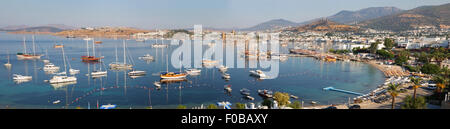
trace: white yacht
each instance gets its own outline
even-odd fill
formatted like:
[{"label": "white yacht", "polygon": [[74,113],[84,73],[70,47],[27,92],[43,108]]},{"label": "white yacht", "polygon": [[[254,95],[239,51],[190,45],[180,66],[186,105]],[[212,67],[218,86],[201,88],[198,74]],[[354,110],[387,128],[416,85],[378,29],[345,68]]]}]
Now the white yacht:
[{"label": "white yacht", "polygon": [[129,64],[127,64],[126,48],[125,41],[124,39],[123,44],[123,58],[124,58],[123,62],[118,62],[117,49],[116,47],[116,62],[110,63],[109,65],[111,69],[132,69],[133,65]]},{"label": "white yacht", "polygon": [[69,69],[69,73],[72,75],[78,74],[80,71],[80,70],[73,69]]},{"label": "white yacht", "polygon": [[226,73],[223,73],[222,76],[222,78],[227,79],[227,80],[231,78],[230,74]]},{"label": "white yacht", "polygon": [[213,60],[209,60],[205,59],[203,60],[202,61],[202,65],[205,66],[210,67],[208,66],[213,66],[217,65],[218,61]]},{"label": "white yacht", "polygon": [[64,47],[62,47],[62,52],[64,64],[65,68],[64,66],[65,71],[64,75],[56,75],[52,77],[49,81],[50,84],[63,83],[72,82],[76,82],[77,80],[78,79],[74,76],[67,76],[66,62],[66,58],[64,52]]},{"label": "white yacht", "polygon": [[52,63],[49,63],[45,65],[44,66],[43,70],[46,71],[56,71],[60,69],[60,67],[56,66]]},{"label": "white yacht", "polygon": [[9,50],[7,53],[8,57],[7,55],[8,62],[4,64],[5,67],[9,69],[10,67],[11,69],[12,64],[10,64],[10,63]]},{"label": "white yacht", "polygon": [[219,71],[222,72],[226,72],[228,68],[228,67],[222,65],[222,66],[219,67]]},{"label": "white yacht", "polygon": [[250,75],[260,78],[267,78],[268,76],[264,74],[265,73],[260,70],[258,70],[252,71],[254,70],[250,71]]},{"label": "white yacht", "polygon": [[161,87],[161,83],[157,81],[156,80],[153,84],[157,87]]},{"label": "white yacht", "polygon": [[92,72],[91,73],[92,76],[105,75],[107,74],[107,71],[98,71],[96,70]]},{"label": "white yacht", "polygon": [[231,92],[232,90],[231,85],[225,85],[224,88],[224,90],[228,91],[226,92]]},{"label": "white yacht", "polygon": [[76,82],[77,80],[77,78],[72,76],[67,76],[63,75],[61,76],[53,76],[52,79],[49,80],[49,81],[51,84],[58,83],[72,82]]},{"label": "white yacht", "polygon": [[139,57],[139,59],[144,60],[154,60],[154,57],[149,54],[146,54],[146,55]]},{"label": "white yacht", "polygon": [[202,71],[199,69],[187,69],[186,72],[187,73],[190,75],[197,75]]},{"label": "white yacht", "polygon": [[50,61],[46,59],[44,59],[41,61],[45,64],[49,63]]},{"label": "white yacht", "polygon": [[32,76],[25,76],[17,74],[13,74],[13,79],[16,80],[32,80]]},{"label": "white yacht", "polygon": [[142,71],[135,70],[131,71],[127,74],[130,76],[142,76],[146,74],[146,71]]},{"label": "white yacht", "polygon": [[152,48],[167,48],[168,46],[169,45],[163,44],[152,44]]}]

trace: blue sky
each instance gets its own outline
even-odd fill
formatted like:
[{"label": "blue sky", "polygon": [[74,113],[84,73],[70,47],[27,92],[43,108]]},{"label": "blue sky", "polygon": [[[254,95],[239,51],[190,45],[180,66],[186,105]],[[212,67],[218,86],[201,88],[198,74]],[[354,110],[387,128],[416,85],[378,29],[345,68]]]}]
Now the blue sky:
[{"label": "blue sky", "polygon": [[450,3],[450,0],[307,0],[206,0],[0,0],[0,26],[17,25],[30,25],[63,24],[80,27],[87,26],[123,26],[136,27],[148,29],[161,28],[182,28],[191,27],[195,24],[201,24],[204,26],[220,28],[240,28],[249,27],[268,20],[280,18],[296,22],[300,22],[320,17],[329,16],[343,10],[349,10],[353,11],[369,7],[375,7],[392,6],[404,9],[411,9],[419,6],[428,5],[436,5]]}]

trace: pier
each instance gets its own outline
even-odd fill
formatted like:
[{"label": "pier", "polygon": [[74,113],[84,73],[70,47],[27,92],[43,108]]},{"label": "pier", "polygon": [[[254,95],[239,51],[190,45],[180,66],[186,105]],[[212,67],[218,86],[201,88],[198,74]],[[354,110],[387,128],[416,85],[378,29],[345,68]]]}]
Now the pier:
[{"label": "pier", "polygon": [[323,88],[323,90],[327,90],[328,91],[329,90],[341,92],[351,94],[358,95],[362,96],[363,94],[355,92],[345,90],[341,89],[337,89],[333,87],[325,87],[327,88]]}]

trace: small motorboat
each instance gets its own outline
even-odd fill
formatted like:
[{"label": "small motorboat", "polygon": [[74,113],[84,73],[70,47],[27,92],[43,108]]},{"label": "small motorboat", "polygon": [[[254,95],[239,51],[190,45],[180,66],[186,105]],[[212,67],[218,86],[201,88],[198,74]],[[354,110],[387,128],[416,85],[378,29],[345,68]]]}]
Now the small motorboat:
[{"label": "small motorboat", "polygon": [[107,71],[98,71],[96,70],[90,73],[92,74],[90,75],[94,76],[103,75],[107,75]]},{"label": "small motorboat", "polygon": [[290,97],[294,99],[298,99],[299,97],[298,96],[290,95]]},{"label": "small motorboat", "polygon": [[251,96],[248,95],[244,97],[249,100],[254,100],[255,98]]},{"label": "small motorboat", "polygon": [[187,73],[190,75],[200,75],[198,74],[202,71],[199,69],[187,69],[186,72]]},{"label": "small motorboat", "polygon": [[263,97],[270,98],[272,98],[273,97],[272,92],[273,91],[267,90],[258,90],[258,94]]},{"label": "small motorboat", "polygon": [[250,90],[249,90],[245,88],[244,88],[240,90],[240,93],[243,95],[249,96],[250,94]]},{"label": "small motorboat", "polygon": [[222,65],[222,66],[219,67],[219,71],[222,72],[226,72],[228,68],[228,67]]},{"label": "small motorboat", "polygon": [[152,48],[167,48],[168,46],[169,45],[163,44],[152,44]]},{"label": "small motorboat", "polygon": [[61,68],[57,66],[56,67],[53,63],[49,63],[45,65],[44,66],[43,70],[46,71],[57,71]]},{"label": "small motorboat", "polygon": [[222,76],[223,79],[225,79],[229,80],[231,78],[230,74],[226,73],[223,73]]},{"label": "small motorboat", "polygon": [[72,75],[78,74],[80,71],[80,70],[73,69],[69,69],[69,73]]},{"label": "small motorboat", "polygon": [[142,76],[146,74],[146,71],[142,71],[135,70],[131,71],[127,74],[130,76]]},{"label": "small motorboat", "polygon": [[31,80],[32,78],[32,76],[25,76],[17,74],[13,74],[13,80]]},{"label": "small motorboat", "polygon": [[157,81],[156,80],[153,84],[157,87],[161,87],[161,83]]},{"label": "small motorboat", "polygon": [[232,92],[231,85],[225,85],[224,88],[227,92],[231,92],[231,90]]},{"label": "small motorboat", "polygon": [[154,57],[149,54],[146,54],[146,55],[139,57],[139,59],[144,60],[154,60]]},{"label": "small motorboat", "polygon": [[261,79],[267,78],[269,76],[265,75],[265,73],[260,70],[258,70],[252,71],[254,70],[250,71],[250,75],[253,76],[257,77]]},{"label": "small motorboat", "polygon": [[51,63],[50,62],[50,61],[46,59],[44,59],[41,61],[45,64]]},{"label": "small motorboat", "polygon": [[109,104],[107,105],[103,105],[99,108],[102,109],[112,109],[116,108],[116,105],[113,105]]},{"label": "small motorboat", "polygon": [[60,100],[55,100],[57,101],[53,101],[53,104],[57,104],[61,102]]}]

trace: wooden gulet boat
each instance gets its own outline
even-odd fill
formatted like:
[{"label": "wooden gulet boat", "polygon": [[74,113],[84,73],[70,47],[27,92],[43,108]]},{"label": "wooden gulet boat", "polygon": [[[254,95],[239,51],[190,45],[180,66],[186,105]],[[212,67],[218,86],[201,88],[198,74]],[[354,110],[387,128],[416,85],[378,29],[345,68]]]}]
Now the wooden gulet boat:
[{"label": "wooden gulet boat", "polygon": [[186,78],[187,74],[186,73],[182,73],[181,70],[181,63],[180,66],[180,72],[169,72],[168,69],[168,56],[166,56],[167,67],[166,68],[166,72],[161,73],[160,76],[163,79],[182,79]]},{"label": "wooden gulet boat", "polygon": [[90,54],[89,51],[89,40],[86,40],[87,52],[87,56],[82,56],[81,58],[83,62],[100,62],[98,61],[104,57],[95,57],[95,43],[93,43],[93,56],[88,55]]},{"label": "wooden gulet boat", "polygon": [[26,45],[25,40],[26,40],[25,37],[23,38],[24,52],[22,53],[17,53],[17,58],[20,59],[41,59],[39,58],[43,55],[36,54],[35,51],[34,35],[32,36],[33,42],[33,54],[27,53]]}]

